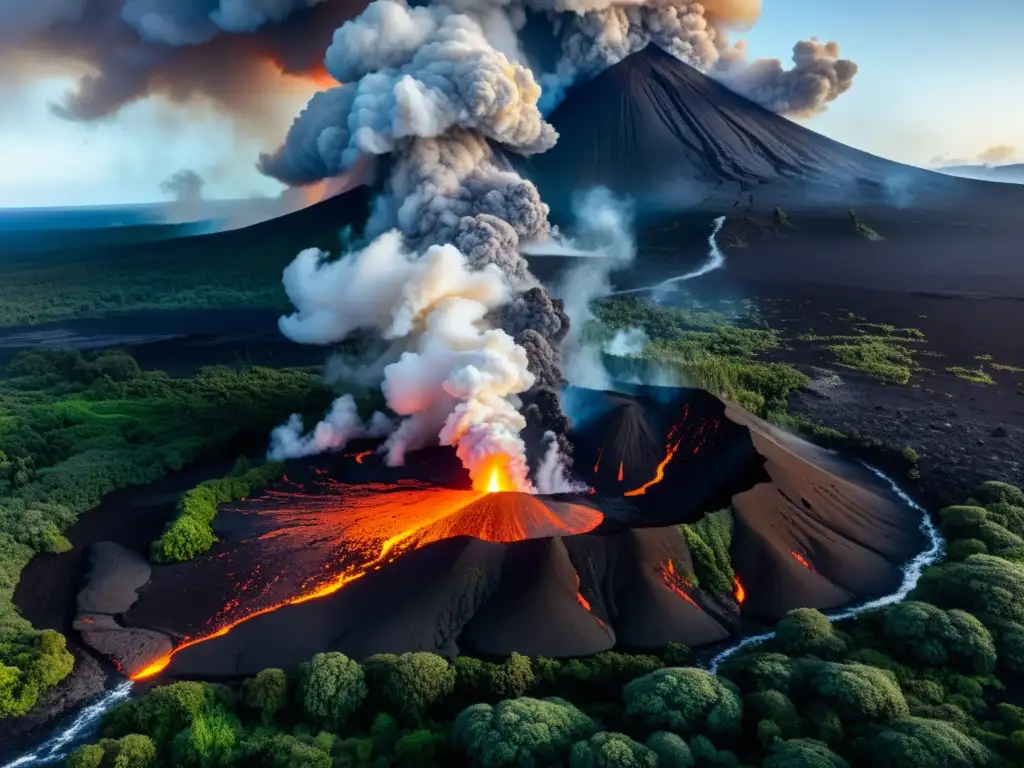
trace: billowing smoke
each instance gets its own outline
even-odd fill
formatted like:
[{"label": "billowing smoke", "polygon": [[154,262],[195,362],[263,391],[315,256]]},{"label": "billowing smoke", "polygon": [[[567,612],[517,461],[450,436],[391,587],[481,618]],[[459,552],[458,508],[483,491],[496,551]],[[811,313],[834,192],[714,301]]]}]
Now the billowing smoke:
[{"label": "billowing smoke", "polygon": [[[182,103],[198,97],[226,109],[254,126],[264,124],[279,92],[281,72],[325,80],[323,57],[335,29],[367,8],[366,0],[39,0],[29,3],[0,3],[0,66],[15,78],[40,69],[25,62],[44,61],[49,71],[62,63],[82,75],[76,88],[54,107],[58,115],[77,121],[106,118],[136,100],[157,95]],[[513,62],[531,62],[544,89],[544,109],[556,106],[566,85],[594,75],[652,42],[775,110],[811,114],[848,88],[857,67],[839,58],[835,44],[797,43],[794,68],[787,70],[776,59],[746,63],[743,47],[729,45],[726,31],[753,25],[761,13],[761,0],[478,0],[451,0],[444,12],[436,5],[417,9],[407,18],[376,2],[362,25],[345,33],[344,44],[335,46],[326,67],[342,82],[355,81],[365,74],[400,68],[455,11],[472,16],[492,47]],[[516,35],[530,17],[550,20],[551,40],[527,44]],[[392,90],[388,98],[408,104],[415,95]],[[552,65],[536,63],[550,58],[552,46],[557,50]],[[425,135],[421,124],[415,135]]]},{"label": "billowing smoke", "polygon": [[996,145],[987,148],[978,155],[978,160],[987,165],[998,165],[1011,159],[1016,153],[1016,147],[1009,145]]},{"label": "billowing smoke", "polygon": [[[402,464],[408,451],[436,442],[454,446],[478,486],[497,457],[514,486],[522,490],[530,490],[524,440],[519,435],[527,425],[516,398],[535,384],[526,351],[505,331],[489,327],[488,313],[509,303],[512,293],[507,276],[494,263],[474,270],[461,252],[450,244],[429,246],[421,255],[407,250],[402,234],[394,229],[379,236],[365,248],[329,263],[318,249],[304,250],[284,272],[284,287],[297,311],[279,321],[282,333],[299,342],[325,344],[343,340],[359,329],[374,329],[384,340],[405,340],[407,348],[396,361],[384,366],[382,387],[389,409],[402,419],[383,445],[390,465]],[[349,439],[369,435],[348,394],[337,400],[331,414],[305,438],[296,417],[275,432],[270,456],[299,455],[319,449],[340,449]],[[371,424],[383,424],[382,417],[376,416]]]},{"label": "billowing smoke", "polygon": [[568,85],[596,74],[652,43],[769,109],[784,114],[807,115],[822,111],[827,104],[849,88],[858,68],[854,62],[839,58],[838,44],[804,40],[794,46],[793,67],[787,70],[778,59],[747,60],[745,45],[729,43],[727,30],[752,24],[760,16],[761,0],[649,0],[645,2],[598,0],[525,0],[527,9],[549,13],[560,48],[556,66],[540,78],[545,91],[541,107],[546,113],[559,104]]},{"label": "billowing smoke", "polygon": [[617,331],[614,337],[605,343],[603,349],[606,354],[616,357],[637,357],[642,355],[649,339],[645,331],[640,328],[630,328]]},{"label": "billowing smoke", "polygon": [[160,188],[162,193],[172,198],[174,202],[167,216],[167,220],[172,223],[197,221],[203,217],[204,201],[203,192],[205,185],[205,181],[199,173],[192,169],[182,169],[173,174],[161,183]]},{"label": "billowing smoke", "polygon": [[293,414],[285,424],[274,429],[271,435],[271,446],[268,454],[270,459],[276,461],[318,454],[323,452],[342,449],[350,440],[363,437],[382,437],[391,431],[392,423],[383,413],[375,412],[368,423],[364,423],[359,415],[356,402],[351,395],[343,395],[336,400],[327,416],[307,435],[303,435],[304,426],[301,416]]},{"label": "billowing smoke", "polygon": [[563,342],[564,374],[567,381],[578,386],[596,389],[608,389],[611,383],[600,357],[600,350],[585,339],[586,327],[594,319],[590,308],[592,302],[611,294],[610,276],[612,272],[627,267],[635,258],[636,246],[633,238],[632,207],[628,201],[617,200],[606,188],[596,188],[576,197],[572,202],[579,232],[566,246],[571,249],[600,254],[600,258],[582,257],[580,265],[567,271],[554,292],[563,299],[571,330]]},{"label": "billowing smoke", "polygon": [[54,110],[63,117],[76,120],[95,120],[110,116],[132,101],[158,94],[180,103],[199,96],[256,124],[264,121],[280,95],[280,73],[323,77],[322,56],[334,29],[366,7],[364,0],[43,0],[25,3],[5,0],[0,6],[0,68],[31,75],[33,66],[8,67],[12,60],[45,62],[49,70],[62,61],[70,71],[82,73],[78,85]]},{"label": "billowing smoke", "polygon": [[854,62],[839,57],[839,46],[834,42],[823,43],[812,39],[798,42],[793,49],[793,67],[787,70],[778,59],[761,59],[748,63],[743,55],[744,46],[737,46],[730,55],[721,58],[712,74],[730,88],[774,112],[796,116],[809,116],[824,110],[828,104],[850,88],[858,68]]}]

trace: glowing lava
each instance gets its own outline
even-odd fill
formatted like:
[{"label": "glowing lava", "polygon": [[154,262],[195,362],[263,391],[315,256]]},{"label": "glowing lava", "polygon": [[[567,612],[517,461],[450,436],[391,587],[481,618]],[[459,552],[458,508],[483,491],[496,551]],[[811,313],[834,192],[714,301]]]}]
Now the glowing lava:
[{"label": "glowing lava", "polygon": [[815,570],[809,561],[802,555],[796,552],[791,550],[790,553],[793,558],[801,565],[809,570],[813,571]]},{"label": "glowing lava", "polygon": [[675,594],[699,609],[699,607],[692,597],[684,591],[683,587],[692,588],[691,583],[682,575],[677,573],[672,559],[666,561],[660,566],[659,571],[666,586]]},{"label": "glowing lava", "polygon": [[509,471],[508,457],[500,455],[494,455],[487,458],[485,465],[474,478],[474,488],[486,494],[519,490],[512,478]]},{"label": "glowing lava", "polygon": [[734,596],[738,604],[742,604],[745,600],[746,596],[746,592],[738,576],[734,576],[733,582],[734,588]]},{"label": "glowing lava", "polygon": [[486,469],[486,490],[464,491],[439,488],[413,482],[390,485],[366,483],[355,486],[329,481],[324,485],[335,493],[319,495],[271,491],[246,509],[278,527],[258,536],[254,543],[266,542],[279,552],[300,552],[314,547],[334,554],[335,562],[329,561],[290,598],[259,606],[266,598],[254,592],[248,582],[239,585],[239,592],[214,618],[220,625],[177,646],[170,655],[157,659],[130,676],[134,681],[158,676],[180,650],[225,635],[242,622],[278,609],[328,596],[403,554],[433,542],[455,537],[471,537],[490,542],[507,542],[587,533],[603,523],[603,514],[587,505],[543,499],[514,490],[504,461],[495,461]]},{"label": "glowing lava", "polygon": [[645,495],[649,488],[661,482],[664,478],[666,468],[676,454],[682,441],[678,441],[674,444],[669,446],[665,458],[660,462],[652,479],[636,489],[626,492],[623,496],[630,497]]},{"label": "glowing lava", "polygon": [[620,462],[617,478],[618,482],[622,482],[624,475],[624,462]]}]

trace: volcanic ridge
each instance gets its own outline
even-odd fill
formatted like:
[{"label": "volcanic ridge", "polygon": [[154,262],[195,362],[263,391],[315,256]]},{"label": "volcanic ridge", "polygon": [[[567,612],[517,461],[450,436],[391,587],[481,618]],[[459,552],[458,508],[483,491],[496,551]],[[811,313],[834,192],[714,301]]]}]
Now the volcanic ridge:
[{"label": "volcanic ridge", "polygon": [[[833,608],[893,591],[902,579],[901,565],[924,547],[918,517],[870,472],[799,440],[700,390],[634,387],[627,393],[566,389],[565,402],[574,422],[575,473],[591,490],[573,494],[531,495],[499,487],[493,492],[474,490],[450,448],[413,452],[406,467],[387,467],[370,441],[317,465],[295,465],[284,485],[221,511],[215,523],[220,543],[193,562],[151,568],[114,546],[95,547],[76,622],[85,640],[136,679],[162,675],[209,678],[253,674],[268,666],[293,668],[316,652],[338,650],[358,659],[380,652],[432,651],[445,655],[519,653],[559,657],[587,655],[616,647],[655,648],[675,641],[698,647],[736,635],[744,620],[771,620],[796,607]],[[733,580],[726,591],[705,582],[681,524],[692,524],[723,508],[730,521]]]}]

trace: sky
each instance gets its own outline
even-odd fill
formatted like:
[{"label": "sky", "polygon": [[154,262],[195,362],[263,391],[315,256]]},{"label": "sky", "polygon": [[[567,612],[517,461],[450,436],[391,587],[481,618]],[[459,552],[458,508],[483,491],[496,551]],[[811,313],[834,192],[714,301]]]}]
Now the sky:
[{"label": "sky", "polygon": [[[1024,2],[1017,0],[859,0],[764,0],[763,15],[755,27],[744,35],[752,57],[776,57],[788,61],[794,41],[811,36],[839,42],[843,56],[857,62],[860,68],[851,90],[830,105],[827,112],[804,121],[808,127],[844,143],[898,161],[921,166],[975,162],[989,148],[1002,145],[1018,148],[1005,162],[1024,161],[1024,48],[1019,39],[1024,26]],[[279,107],[257,131],[240,128],[205,104],[173,105],[156,100],[133,104],[113,119],[92,125],[67,122],[51,114],[48,106],[75,82],[72,74],[55,71],[41,79],[15,86],[0,80],[0,143],[6,159],[0,166],[0,208],[144,203],[165,199],[160,183],[182,168],[195,169],[206,179],[205,194],[211,198],[235,198],[277,194],[282,186],[255,171],[258,151],[271,149],[313,90],[308,82],[281,76]]]}]

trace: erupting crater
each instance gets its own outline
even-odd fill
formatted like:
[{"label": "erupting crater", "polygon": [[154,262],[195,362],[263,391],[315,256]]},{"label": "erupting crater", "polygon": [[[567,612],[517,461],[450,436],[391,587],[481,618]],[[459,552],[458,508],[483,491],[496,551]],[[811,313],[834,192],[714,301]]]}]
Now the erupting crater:
[{"label": "erupting crater", "polygon": [[[288,483],[220,510],[214,524],[219,541],[210,552],[188,563],[154,567],[134,603],[82,635],[136,680],[159,675],[205,677],[253,674],[267,667],[292,668],[319,651],[337,650],[358,658],[381,652],[430,651],[446,654],[577,656],[608,650],[619,644],[649,649],[674,641],[694,646],[722,640],[739,630],[739,617],[774,619],[795,607],[829,608],[892,591],[902,578],[901,565],[922,547],[918,516],[867,470],[794,438],[700,390],[633,387],[629,393],[567,389],[565,399],[573,422],[574,472],[592,491],[548,496],[519,492],[499,456],[470,478],[449,447],[412,452],[404,468],[369,460],[370,441],[351,452],[288,466]],[[709,592],[679,524],[694,524],[722,509],[730,527],[727,555],[736,578],[730,591]],[[106,584],[116,584],[116,568],[93,565]],[[103,585],[84,586],[94,596]]]}]

